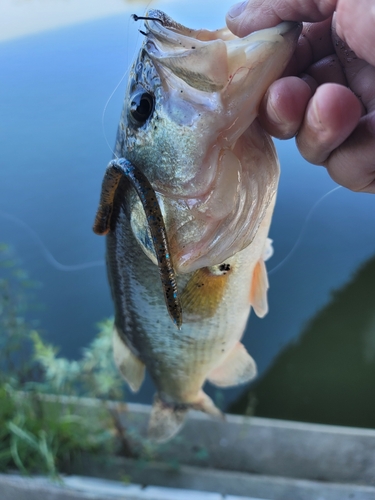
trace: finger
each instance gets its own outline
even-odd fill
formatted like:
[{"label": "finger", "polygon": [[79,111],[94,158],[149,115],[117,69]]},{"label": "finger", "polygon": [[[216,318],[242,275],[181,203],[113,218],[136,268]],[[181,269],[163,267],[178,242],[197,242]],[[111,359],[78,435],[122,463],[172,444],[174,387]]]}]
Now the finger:
[{"label": "finger", "polygon": [[276,81],[270,86],[261,103],[259,111],[259,120],[262,126],[267,132],[276,137],[282,139],[288,139],[296,135],[302,123],[306,107],[312,95],[311,87],[302,79],[295,77],[286,77]]},{"label": "finger", "polygon": [[329,83],[320,86],[308,104],[304,120],[301,128],[298,133],[296,140],[298,148],[307,161],[314,164],[323,165],[326,161],[332,152],[346,140],[356,127],[361,117],[361,104],[355,95],[347,88],[343,86]]},{"label": "finger", "polygon": [[[305,71],[309,66],[326,57],[335,53],[335,49],[332,41],[331,30],[332,16],[331,16],[321,22],[313,23],[304,23],[302,32],[295,51],[284,72],[284,76],[291,75],[297,75]],[[276,22],[280,22],[279,18]]]},{"label": "finger", "polygon": [[303,1],[299,0],[250,0],[246,2],[241,2],[233,6],[227,14],[226,19],[228,28],[235,34],[240,37],[245,36],[253,31],[274,26],[283,20],[298,21],[319,22],[331,16],[336,6],[337,0],[307,0]]},{"label": "finger", "polygon": [[364,59],[375,66],[375,53],[374,49],[375,43],[375,4],[373,0],[347,0],[344,2],[338,2],[337,11],[337,31],[340,38],[348,44],[361,59]]},{"label": "finger", "polygon": [[361,118],[361,119],[356,129],[344,143],[330,156],[325,164],[330,175],[336,182],[354,191],[361,192],[375,193],[375,158],[374,154],[375,148],[375,111]]},{"label": "finger", "polygon": [[375,110],[375,67],[369,64],[364,60],[358,57],[356,53],[338,36],[337,29],[337,16],[334,16],[332,27],[332,36],[338,57],[347,81],[350,87],[360,99],[364,106],[369,111]]},{"label": "finger", "polygon": [[307,74],[311,76],[317,85],[321,85],[325,83],[335,83],[340,85],[347,86],[348,84],[345,74],[339,59],[336,54],[332,54],[324,58],[313,64],[306,70]]},{"label": "finger", "polygon": [[332,40],[331,33],[332,15],[323,21],[315,23],[303,23],[303,29],[296,48],[295,54],[295,58],[298,65],[296,69],[297,74],[303,71],[312,64],[334,53],[335,52]]}]

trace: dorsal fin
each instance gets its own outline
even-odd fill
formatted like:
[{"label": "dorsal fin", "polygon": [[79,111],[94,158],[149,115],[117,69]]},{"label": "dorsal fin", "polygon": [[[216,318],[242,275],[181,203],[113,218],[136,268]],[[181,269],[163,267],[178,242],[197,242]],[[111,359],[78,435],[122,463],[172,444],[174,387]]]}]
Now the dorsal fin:
[{"label": "dorsal fin", "polygon": [[157,393],[154,398],[154,401],[149,422],[148,432],[148,436],[152,441],[159,442],[163,442],[172,438],[180,429],[184,421],[185,416],[188,409],[187,406],[185,407],[172,404],[167,404],[162,401]]},{"label": "dorsal fin", "polygon": [[188,408],[204,412],[216,418],[224,419],[225,415],[215,405],[211,398],[200,389],[195,400],[186,404],[170,403],[165,403],[158,394],[155,395],[148,428],[148,437],[155,442],[164,442],[172,438],[180,429],[183,424]]}]

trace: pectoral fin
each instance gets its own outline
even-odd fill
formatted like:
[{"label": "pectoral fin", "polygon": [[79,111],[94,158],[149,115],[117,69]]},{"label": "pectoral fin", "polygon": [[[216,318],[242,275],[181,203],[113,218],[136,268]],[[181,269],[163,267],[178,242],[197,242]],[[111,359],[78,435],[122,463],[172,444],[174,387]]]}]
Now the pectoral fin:
[{"label": "pectoral fin", "polygon": [[245,383],[252,379],[256,376],[257,370],[254,359],[251,357],[242,343],[238,342],[237,343],[222,363],[209,374],[208,380],[215,385],[221,387],[235,386],[236,385]]},{"label": "pectoral fin", "polygon": [[260,259],[255,266],[252,279],[250,294],[250,302],[254,310],[258,317],[263,317],[267,314],[268,310],[267,290],[269,286],[266,268],[263,259]]},{"label": "pectoral fin", "polygon": [[250,302],[257,316],[261,318],[267,314],[268,310],[268,306],[267,293],[269,286],[268,278],[265,263],[273,254],[272,239],[267,238],[262,257],[256,264],[253,273],[250,294]]},{"label": "pectoral fin", "polygon": [[133,354],[129,348],[120,337],[116,327],[114,327],[113,338],[113,348],[114,358],[116,365],[133,392],[137,392],[141,386],[145,375],[145,365]]}]

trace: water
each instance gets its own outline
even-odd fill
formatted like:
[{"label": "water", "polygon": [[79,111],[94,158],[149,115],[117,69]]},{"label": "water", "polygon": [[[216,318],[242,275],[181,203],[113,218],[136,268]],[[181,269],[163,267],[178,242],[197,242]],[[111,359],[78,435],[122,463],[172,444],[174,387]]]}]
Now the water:
[{"label": "water", "polygon": [[365,262],[350,281],[332,294],[328,302],[305,326],[296,342],[291,342],[277,357],[265,374],[246,389],[231,407],[231,411],[242,413],[248,411],[262,416],[339,425],[369,427],[375,427],[375,402],[372,396],[375,373],[375,310],[374,306],[375,286],[375,256]]},{"label": "water", "polygon": [[[43,285],[37,296],[44,308],[37,317],[48,339],[59,346],[61,355],[76,358],[96,333],[95,324],[113,313],[104,265],[104,241],[91,230],[97,206],[103,172],[112,154],[104,136],[113,145],[127,79],[122,80],[106,109],[103,135],[102,114],[107,100],[122,77],[140,40],[139,26],[129,19],[130,12],[143,13],[143,7],[133,3],[128,13],[0,43],[0,66],[5,77],[0,80],[1,135],[0,142],[0,241],[11,244],[30,275]],[[270,275],[269,315],[261,320],[252,315],[243,342],[257,361],[261,377],[268,371],[281,351],[299,337],[305,326],[329,301],[331,292],[347,283],[357,268],[375,253],[375,196],[355,194],[343,189],[334,192],[319,204],[304,224],[311,208],[323,195],[335,187],[323,168],[307,164],[299,155],[292,141],[276,142],[283,168],[277,204],[271,230],[276,255],[267,264],[271,270],[289,253],[304,226],[302,238],[291,258],[278,270]],[[157,4],[172,16],[189,26],[220,27],[229,2],[222,2],[219,10],[215,2],[188,2]],[[58,262],[66,265],[93,262],[93,266],[77,271],[62,271],[52,266],[41,249],[38,237]],[[244,389],[238,388],[226,391],[220,396],[215,389],[207,390],[215,397],[224,398],[227,403],[237,398]],[[140,393],[132,399],[148,403],[154,390],[147,380]]]}]

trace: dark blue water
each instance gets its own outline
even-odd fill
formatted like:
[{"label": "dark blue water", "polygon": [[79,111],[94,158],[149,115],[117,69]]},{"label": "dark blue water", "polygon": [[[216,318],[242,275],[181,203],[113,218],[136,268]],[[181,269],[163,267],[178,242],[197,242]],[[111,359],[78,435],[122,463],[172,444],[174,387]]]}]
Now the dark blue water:
[{"label": "dark blue water", "polygon": [[[97,206],[103,171],[112,154],[105,140],[102,128],[102,113],[108,98],[122,77],[133,55],[136,42],[137,27],[124,15],[31,36],[0,44],[0,65],[3,75],[0,81],[1,134],[0,139],[0,241],[11,244],[31,277],[42,284],[37,300],[45,307],[37,316],[48,339],[61,347],[61,354],[70,357],[78,357],[82,347],[88,344],[96,333],[95,324],[113,312],[103,264],[73,272],[58,270],[49,264],[33,234],[14,218],[19,219],[35,232],[57,261],[66,265],[102,261],[104,254],[104,240],[93,234],[91,229]],[[319,204],[304,224],[312,206],[326,193],[335,187],[323,168],[309,165],[301,159],[292,141],[277,143],[282,169],[279,195],[270,235],[274,240],[275,254],[268,264],[269,269],[275,267],[291,250],[304,226],[304,231],[299,245],[283,267],[270,275],[270,314],[261,320],[252,315],[244,342],[256,360],[262,375],[282,348],[297,338],[304,326],[328,301],[332,291],[347,282],[360,264],[375,253],[375,196],[355,194],[343,189],[334,192]],[[217,27],[222,24],[218,13],[199,10],[199,18],[186,6],[174,6],[169,11],[187,25]],[[104,130],[110,144],[113,145],[126,84],[125,78],[113,96],[105,113]],[[140,393],[138,400],[147,401],[153,392],[149,384]],[[240,390],[227,391],[230,400],[237,396]]]}]

